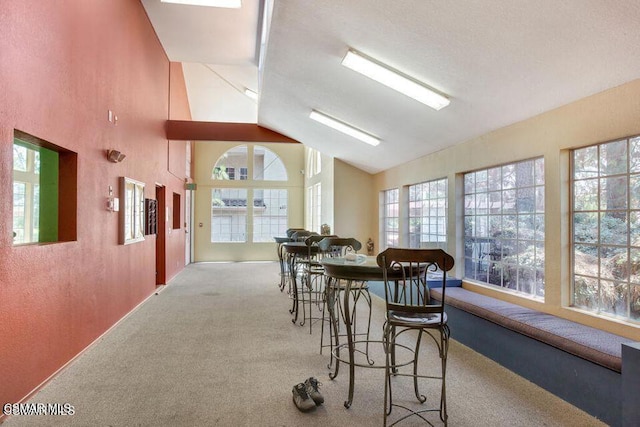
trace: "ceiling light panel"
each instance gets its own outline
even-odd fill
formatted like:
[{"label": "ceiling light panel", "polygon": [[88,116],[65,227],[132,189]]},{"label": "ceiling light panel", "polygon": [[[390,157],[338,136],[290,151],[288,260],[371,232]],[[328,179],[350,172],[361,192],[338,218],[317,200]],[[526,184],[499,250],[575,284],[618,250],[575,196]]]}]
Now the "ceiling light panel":
[{"label": "ceiling light panel", "polygon": [[417,82],[403,75],[399,72],[381,64],[353,50],[349,50],[342,61],[343,65],[416,100],[427,105],[435,110],[439,110],[449,105],[450,100],[446,97],[429,88],[425,85]]},{"label": "ceiling light panel", "polygon": [[332,128],[350,136],[373,146],[377,146],[381,141],[377,138],[367,133],[326,115],[313,110],[310,114],[310,118],[316,121]]},{"label": "ceiling light panel", "polygon": [[186,5],[203,6],[215,7],[224,8],[241,8],[241,0],[161,0],[162,3],[170,3]]}]

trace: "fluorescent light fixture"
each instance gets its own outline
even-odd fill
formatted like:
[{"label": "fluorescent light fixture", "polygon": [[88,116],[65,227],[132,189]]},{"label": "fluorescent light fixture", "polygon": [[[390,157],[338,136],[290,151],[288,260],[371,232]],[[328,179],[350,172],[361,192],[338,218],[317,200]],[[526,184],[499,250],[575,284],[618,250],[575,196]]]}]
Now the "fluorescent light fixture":
[{"label": "fluorescent light fixture", "polygon": [[202,6],[216,7],[225,8],[241,8],[241,0],[161,0],[161,2],[166,3],[170,3],[187,5]]},{"label": "fluorescent light fixture", "polygon": [[449,105],[450,101],[449,99],[424,85],[419,83],[414,80],[403,75],[398,71],[392,69],[364,56],[356,51],[349,50],[342,61],[343,65],[385,85],[414,99],[427,105],[435,110],[439,110]]},{"label": "fluorescent light fixture", "polygon": [[369,134],[344,123],[314,110],[310,114],[310,118],[332,128],[348,135],[373,146],[377,146],[381,140]]},{"label": "fluorescent light fixture", "polygon": [[246,96],[254,100],[257,100],[258,98],[258,94],[254,91],[248,88],[245,88],[244,93]]}]

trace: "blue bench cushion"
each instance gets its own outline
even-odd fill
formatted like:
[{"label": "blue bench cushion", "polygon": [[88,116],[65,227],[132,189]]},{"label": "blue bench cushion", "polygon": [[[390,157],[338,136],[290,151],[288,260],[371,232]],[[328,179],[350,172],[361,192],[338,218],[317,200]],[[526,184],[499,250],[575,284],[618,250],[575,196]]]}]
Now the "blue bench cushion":
[{"label": "blue bench cushion", "polygon": [[[621,372],[621,351],[623,343],[632,343],[632,340],[591,327],[552,315],[476,293],[460,287],[447,287],[445,299],[445,303],[517,332],[618,372]],[[430,294],[435,298],[441,300],[441,289],[433,288]]]}]

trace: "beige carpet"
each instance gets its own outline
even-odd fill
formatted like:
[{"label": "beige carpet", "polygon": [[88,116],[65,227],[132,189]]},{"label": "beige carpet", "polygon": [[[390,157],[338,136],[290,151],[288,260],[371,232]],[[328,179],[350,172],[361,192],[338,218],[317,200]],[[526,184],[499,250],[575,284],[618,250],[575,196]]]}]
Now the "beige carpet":
[{"label": "beige carpet", "polygon": [[[279,266],[274,263],[203,263],[190,265],[163,290],[140,307],[48,384],[29,401],[36,403],[71,403],[76,411],[73,416],[14,416],[5,421],[7,426],[272,426],[363,426],[382,425],[383,371],[378,369],[357,369],[354,401],[351,409],[345,409],[343,403],[347,396],[348,372],[342,364],[339,377],[332,381],[328,377],[328,354],[319,355],[319,324],[310,335],[308,329],[291,323],[289,298],[277,288]],[[450,426],[600,426],[599,421],[453,340],[450,346],[447,384]],[[315,376],[321,381],[326,403],[311,413],[300,413],[292,403],[291,387],[310,376]],[[383,302],[375,298],[372,332],[379,337],[382,321]],[[412,403],[411,388],[406,379],[396,379],[399,385],[394,396]],[[422,356],[426,366],[437,364],[431,344],[425,341]],[[428,385],[423,388],[432,400],[436,395]],[[373,357],[377,362],[384,361],[375,347]],[[436,425],[441,424],[435,413],[430,417]]]}]

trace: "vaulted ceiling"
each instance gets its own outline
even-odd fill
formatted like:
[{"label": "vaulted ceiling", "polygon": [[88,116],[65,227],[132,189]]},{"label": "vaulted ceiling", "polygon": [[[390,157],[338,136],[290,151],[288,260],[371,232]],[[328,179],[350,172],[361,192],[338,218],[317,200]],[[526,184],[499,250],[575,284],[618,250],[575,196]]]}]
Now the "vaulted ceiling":
[{"label": "vaulted ceiling", "polygon": [[[265,3],[260,0],[243,0],[240,10],[171,4],[155,0],[141,0],[170,60],[183,63],[193,120],[204,121],[257,123],[369,172],[378,172],[627,82],[640,78],[640,3],[636,0],[538,0],[534,1],[486,0],[445,1],[437,0],[325,0],[319,1],[277,0]],[[438,112],[341,65],[342,58],[351,47],[443,92],[452,102]],[[309,113],[315,109],[381,138],[382,142],[375,148],[309,119]],[[263,15],[267,18],[266,44],[261,43]],[[244,95],[245,87],[260,93],[257,101]]]}]

